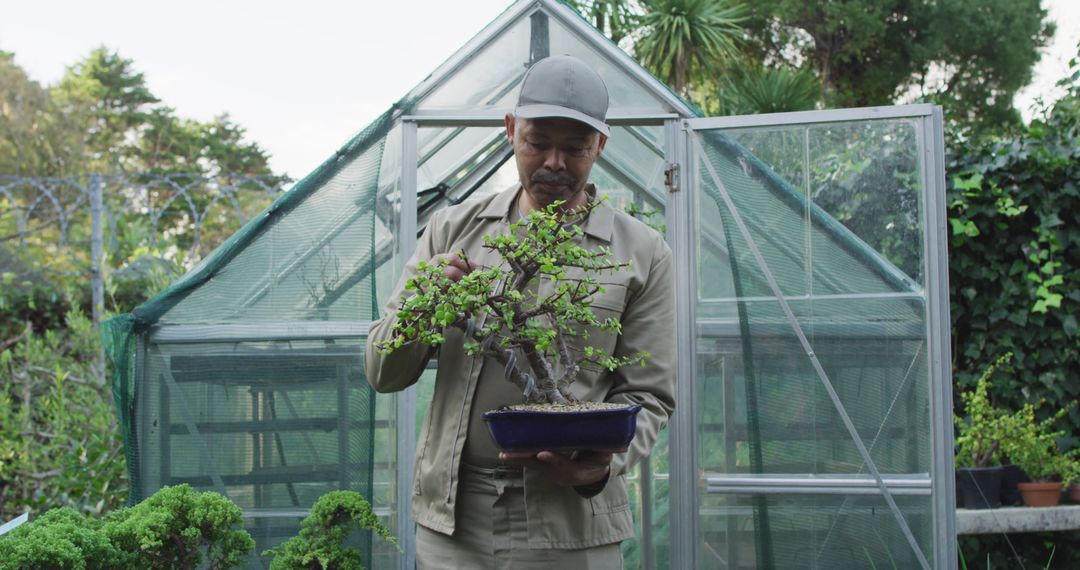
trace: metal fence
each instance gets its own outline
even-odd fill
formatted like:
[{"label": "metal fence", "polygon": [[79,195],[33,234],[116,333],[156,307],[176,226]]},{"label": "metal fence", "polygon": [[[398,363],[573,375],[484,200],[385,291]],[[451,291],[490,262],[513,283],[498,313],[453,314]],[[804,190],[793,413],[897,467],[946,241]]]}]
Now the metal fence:
[{"label": "metal fence", "polygon": [[55,277],[90,287],[94,322],[99,323],[104,307],[104,269],[109,259],[126,247],[175,248],[172,254],[191,259],[202,257],[252,217],[269,205],[290,181],[281,177],[261,177],[234,175],[140,174],[92,175],[76,178],[57,178],[0,176],[0,272],[19,272],[20,267],[35,274]]}]

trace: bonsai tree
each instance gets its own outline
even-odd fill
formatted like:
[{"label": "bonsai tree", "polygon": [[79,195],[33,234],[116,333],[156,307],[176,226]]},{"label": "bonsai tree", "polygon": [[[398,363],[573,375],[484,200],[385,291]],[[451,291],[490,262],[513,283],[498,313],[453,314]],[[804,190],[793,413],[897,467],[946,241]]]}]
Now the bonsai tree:
[{"label": "bonsai tree", "polygon": [[314,505],[310,514],[301,524],[300,534],[276,548],[263,553],[275,556],[270,570],[330,570],[363,569],[362,554],[356,549],[343,546],[348,534],[357,527],[374,531],[379,537],[399,548],[396,540],[379,520],[369,504],[359,493],[347,491],[334,491],[323,495]]},{"label": "bonsai tree", "polygon": [[0,570],[53,569],[78,570],[107,570],[119,568],[135,567],[133,556],[116,548],[101,531],[102,522],[85,517],[71,508],[66,507],[51,510],[32,521],[17,528],[0,538]]},{"label": "bonsai tree", "polygon": [[155,570],[190,569],[222,570],[239,566],[254,546],[254,540],[240,526],[242,522],[242,511],[226,497],[212,492],[196,492],[186,485],[165,487],[134,507],[117,511],[102,521],[87,518],[69,508],[55,509],[0,538],[0,570],[116,570],[134,568]]},{"label": "bonsai tree", "polygon": [[134,507],[118,511],[107,518],[102,530],[113,545],[122,551],[134,554],[136,562],[132,567],[153,570],[205,568],[209,570],[221,570],[241,565],[247,555],[254,547],[254,541],[242,527],[242,511],[226,497],[218,493],[195,491],[186,484],[170,487],[164,487]]},{"label": "bonsai tree", "polygon": [[[594,295],[604,290],[595,277],[604,273],[625,270],[632,262],[612,261],[610,249],[587,250],[574,241],[583,231],[578,223],[600,203],[594,201],[568,212],[560,211],[561,201],[536,211],[510,226],[509,234],[484,237],[484,248],[494,252],[506,263],[504,267],[478,267],[456,282],[443,274],[446,263],[419,263],[418,275],[408,280],[405,288],[413,294],[400,304],[392,337],[377,347],[385,354],[413,340],[433,346],[443,344],[445,327],[458,327],[465,330],[467,354],[491,357],[503,365],[507,379],[521,388],[526,404],[568,405],[579,402],[570,389],[583,363],[590,362],[611,370],[646,360],[648,353],[617,358],[591,346],[575,346],[568,338],[580,336],[586,342],[591,329],[620,333],[620,321],[611,318],[600,321],[590,308]],[[540,297],[529,291],[544,276],[555,283],[551,293]],[[580,276],[570,277],[569,268],[579,268]],[[528,368],[517,361],[520,354]],[[457,254],[468,264],[462,251]]]}]

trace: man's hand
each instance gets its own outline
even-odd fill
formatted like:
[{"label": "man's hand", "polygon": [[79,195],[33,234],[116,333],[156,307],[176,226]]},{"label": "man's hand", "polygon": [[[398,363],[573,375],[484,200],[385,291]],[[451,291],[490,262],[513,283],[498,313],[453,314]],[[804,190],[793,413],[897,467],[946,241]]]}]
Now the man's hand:
[{"label": "man's hand", "polygon": [[443,270],[444,275],[452,281],[457,282],[472,271],[478,267],[478,266],[470,262],[463,261],[457,254],[439,254],[432,258],[431,263],[438,264],[444,259],[447,263]]},{"label": "man's hand", "polygon": [[500,452],[499,459],[540,472],[547,478],[562,486],[584,486],[599,482],[608,476],[613,455],[613,451],[601,450],[581,450],[568,457],[552,451],[528,452]]}]

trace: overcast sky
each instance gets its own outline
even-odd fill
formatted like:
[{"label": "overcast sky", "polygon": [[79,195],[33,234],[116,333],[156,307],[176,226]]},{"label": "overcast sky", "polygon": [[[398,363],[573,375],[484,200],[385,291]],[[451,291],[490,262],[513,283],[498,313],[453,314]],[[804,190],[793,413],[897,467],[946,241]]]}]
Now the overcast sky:
[{"label": "overcast sky", "polygon": [[[469,0],[463,3],[432,0],[395,0],[391,2],[261,0],[191,0],[167,3],[144,0],[35,0],[0,0],[0,49],[15,52],[17,61],[35,80],[48,85],[58,80],[67,67],[101,44],[134,61],[136,69],[144,73],[151,91],[182,116],[206,120],[225,111],[248,131],[249,137],[271,152],[271,166],[297,179],[312,170],[348,139],[434,70],[439,64],[511,4],[511,0]],[[1063,76],[1080,40],[1080,0],[1044,0],[1058,26],[1058,35],[1036,70],[1036,82],[1018,97],[1017,103],[1025,112],[1038,94],[1051,94],[1054,81]]]}]

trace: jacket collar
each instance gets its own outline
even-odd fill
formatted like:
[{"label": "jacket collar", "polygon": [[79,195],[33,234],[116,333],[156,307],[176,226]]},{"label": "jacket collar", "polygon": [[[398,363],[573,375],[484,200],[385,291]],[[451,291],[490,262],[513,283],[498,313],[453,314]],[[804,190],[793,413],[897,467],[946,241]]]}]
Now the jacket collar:
[{"label": "jacket collar", "polygon": [[[583,228],[584,233],[602,241],[610,243],[613,231],[614,211],[606,199],[594,209],[587,219]],[[522,188],[519,184],[495,195],[476,217],[484,219],[501,219],[505,221],[509,221],[511,208],[516,207],[517,199]],[[596,187],[591,183],[586,185],[585,191],[590,195],[591,199],[596,199]]]}]

